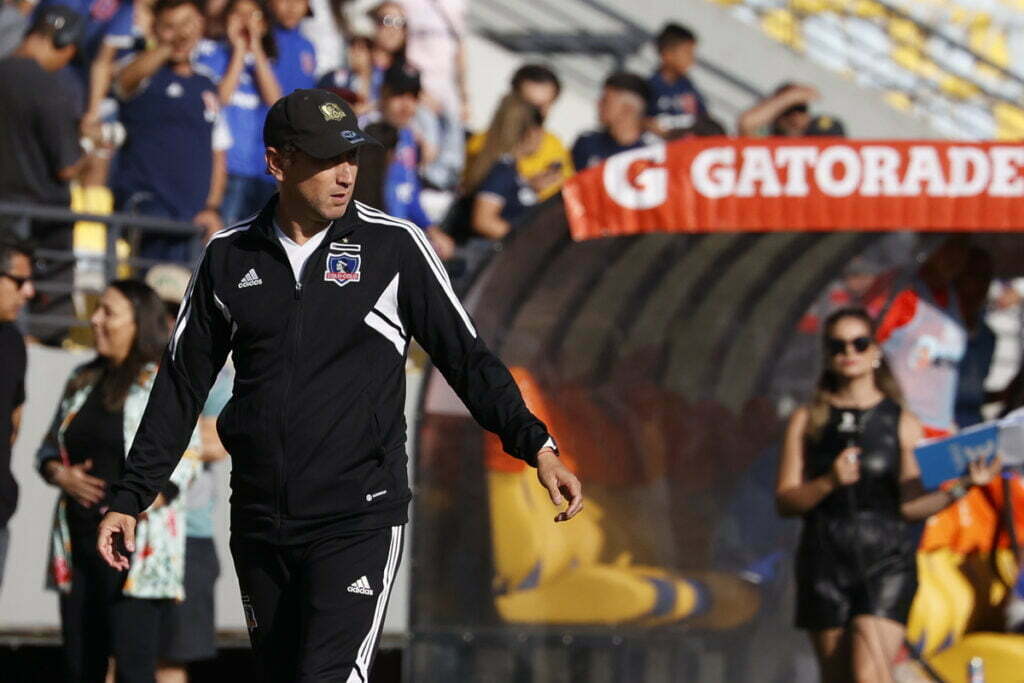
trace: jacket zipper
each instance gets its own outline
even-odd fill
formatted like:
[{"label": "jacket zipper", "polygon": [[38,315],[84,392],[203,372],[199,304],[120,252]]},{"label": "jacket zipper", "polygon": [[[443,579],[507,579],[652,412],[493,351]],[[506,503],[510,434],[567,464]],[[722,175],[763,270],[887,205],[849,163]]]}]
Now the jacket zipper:
[{"label": "jacket zipper", "polygon": [[296,302],[290,344],[290,349],[286,363],[287,373],[283,402],[285,408],[282,412],[280,433],[281,447],[281,455],[277,471],[278,485],[275,516],[275,525],[280,529],[285,485],[285,466],[287,419],[291,388],[301,344],[303,323],[303,295],[304,282],[309,280],[310,274],[317,268],[314,264],[318,262],[325,246],[329,243],[329,235],[324,235],[321,245],[306,259],[300,278],[296,279],[286,252],[278,243],[278,247],[284,255],[287,266],[293,280],[293,298]]}]

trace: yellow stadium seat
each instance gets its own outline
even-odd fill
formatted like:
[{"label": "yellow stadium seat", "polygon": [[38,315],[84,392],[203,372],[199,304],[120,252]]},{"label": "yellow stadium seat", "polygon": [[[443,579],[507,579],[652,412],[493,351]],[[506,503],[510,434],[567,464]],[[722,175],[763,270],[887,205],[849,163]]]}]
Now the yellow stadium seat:
[{"label": "yellow stadium seat", "polygon": [[1002,102],[998,102],[993,107],[996,123],[996,138],[1002,141],[1018,141],[1024,139],[1024,109]]},{"label": "yellow stadium seat", "polygon": [[1007,68],[1010,63],[1010,54],[1006,35],[1002,27],[995,26],[988,24],[980,24],[969,29],[969,47],[975,52],[1001,68]]},{"label": "yellow stadium seat", "polygon": [[932,669],[947,683],[967,682],[967,665],[973,657],[980,657],[984,662],[985,681],[1004,683],[1014,683],[1024,680],[1024,636],[1019,635],[995,633],[976,633],[965,636],[959,643],[932,657],[927,661]]},{"label": "yellow stadium seat", "polygon": [[885,19],[888,15],[888,11],[885,6],[873,0],[854,0],[852,8],[852,13],[859,17],[869,19]]},{"label": "yellow stadium seat", "polygon": [[884,96],[884,98],[889,105],[901,111],[907,111],[911,109],[913,105],[911,98],[904,92],[900,91],[887,91]]},{"label": "yellow stadium seat", "polygon": [[951,97],[959,99],[968,99],[975,96],[979,93],[979,88],[973,83],[960,77],[949,74],[944,74],[939,81],[939,85],[941,90]]},{"label": "yellow stadium seat", "polygon": [[908,19],[894,18],[888,22],[888,31],[891,38],[895,43],[911,46],[919,50],[924,47],[924,36],[921,30],[915,23]]},{"label": "yellow stadium seat", "polygon": [[[76,183],[71,186],[71,210],[78,212],[104,215],[112,213],[114,201],[112,193],[107,187],[99,186],[84,187]],[[74,250],[81,252],[101,254],[105,253],[106,227],[103,223],[88,221],[77,221],[74,227]]]},{"label": "yellow stadium seat", "polygon": [[907,45],[898,45],[893,47],[891,54],[891,58],[896,64],[913,73],[920,75],[926,75],[933,69],[933,65],[927,60],[917,48]]},{"label": "yellow stadium seat", "polygon": [[829,0],[790,0],[789,5],[790,9],[796,14],[801,15],[805,15],[822,13],[831,10]]},{"label": "yellow stadium seat", "polygon": [[799,21],[790,11],[783,9],[775,9],[763,14],[761,21],[762,30],[768,35],[777,41],[797,50],[802,50],[803,44]]}]

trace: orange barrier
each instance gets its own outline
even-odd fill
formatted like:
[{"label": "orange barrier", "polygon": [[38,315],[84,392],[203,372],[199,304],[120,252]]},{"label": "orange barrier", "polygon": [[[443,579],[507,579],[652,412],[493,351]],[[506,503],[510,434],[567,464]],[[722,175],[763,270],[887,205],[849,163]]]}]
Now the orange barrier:
[{"label": "orange barrier", "polygon": [[798,141],[782,138],[759,139],[699,138],[654,145],[615,155],[599,166],[581,172],[565,183],[563,194],[572,235],[577,240],[655,232],[709,232],[733,230],[774,231],[813,230],[1024,230],[1024,213],[1017,207],[1024,194],[1024,146],[1014,144],[805,138]]}]

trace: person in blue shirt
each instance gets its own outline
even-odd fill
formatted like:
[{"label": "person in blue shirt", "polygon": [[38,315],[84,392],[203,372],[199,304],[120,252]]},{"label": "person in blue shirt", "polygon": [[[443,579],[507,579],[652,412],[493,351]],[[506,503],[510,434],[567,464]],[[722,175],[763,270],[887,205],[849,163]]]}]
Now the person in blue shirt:
[{"label": "person in blue shirt", "polygon": [[425,230],[432,223],[423,210],[420,201],[421,188],[419,178],[419,143],[411,125],[418,109],[421,90],[420,75],[409,65],[398,65],[388,70],[381,89],[380,106],[380,119],[396,129],[396,142],[385,180],[385,211],[397,217],[409,220]]},{"label": "person in blue shirt", "polygon": [[[539,109],[516,98],[506,98],[502,106],[508,109],[503,118],[515,138],[510,153],[502,155],[475,189],[471,219],[472,230],[478,236],[493,242],[502,239],[513,229],[515,223],[537,202],[537,192],[519,172],[516,163],[518,159],[535,153],[543,139],[543,117]],[[500,112],[494,119],[499,120]]]},{"label": "person in blue shirt", "polygon": [[[127,212],[193,222],[208,235],[222,227],[219,212],[226,177],[224,152],[232,142],[220,115],[216,85],[193,68],[192,55],[202,34],[203,16],[196,0],[157,0],[153,10],[156,45],[133,58],[118,74],[114,84],[120,103],[120,118],[126,130],[126,140],[115,162],[113,189],[118,209]],[[190,261],[190,236],[151,234],[142,236],[139,254],[145,258],[183,262]]]},{"label": "person in blue shirt", "polygon": [[605,81],[598,107],[599,130],[581,134],[574,143],[571,154],[576,170],[580,171],[600,163],[614,154],[656,143],[660,138],[646,130],[644,114],[650,91],[648,85],[640,76],[627,72],[612,73]]},{"label": "person in blue shirt", "polygon": [[268,6],[275,23],[273,27],[273,37],[277,46],[278,56],[275,65],[275,73],[281,88],[281,96],[286,96],[297,89],[315,88],[317,67],[314,48],[311,42],[303,36],[300,30],[300,23],[309,13],[308,0],[269,0]]},{"label": "person in blue shirt", "polygon": [[379,103],[380,110],[367,116],[366,120],[377,120],[367,127],[367,131],[379,141],[385,149],[385,162],[381,188],[383,209],[393,216],[411,221],[425,231],[429,240],[443,260],[450,256],[454,246],[449,236],[438,228],[424,210],[421,203],[420,158],[420,140],[412,125],[420,105],[421,83],[419,72],[408,64],[400,63],[391,67],[384,76]]},{"label": "person in blue shirt", "polygon": [[231,224],[259,210],[273,194],[273,186],[266,181],[266,169],[262,139],[262,126],[267,110],[283,94],[274,69],[274,61],[277,56],[276,44],[270,30],[264,5],[258,0],[231,0],[226,9],[226,41],[203,40],[199,45],[197,62],[209,69],[218,84],[218,97],[224,109],[224,116],[234,142],[227,152],[227,182],[221,209],[221,216],[224,224]]},{"label": "person in blue shirt", "polygon": [[688,74],[695,61],[697,38],[693,31],[686,27],[675,23],[667,23],[655,39],[660,61],[659,67],[647,80],[650,91],[647,102],[647,114],[650,119],[650,130],[663,137],[669,137],[673,132],[693,128],[700,118],[708,114],[703,96],[689,78]]}]

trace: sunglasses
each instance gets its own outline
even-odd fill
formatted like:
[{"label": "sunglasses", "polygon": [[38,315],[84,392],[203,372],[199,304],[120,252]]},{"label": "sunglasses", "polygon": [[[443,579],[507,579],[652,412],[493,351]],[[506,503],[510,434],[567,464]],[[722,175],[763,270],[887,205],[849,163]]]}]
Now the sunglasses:
[{"label": "sunglasses", "polygon": [[395,14],[388,14],[377,17],[377,21],[378,25],[388,27],[396,28],[400,29],[405,27],[407,22],[403,16]]},{"label": "sunglasses", "polygon": [[8,278],[13,281],[18,289],[21,289],[27,283],[33,280],[32,276],[17,276],[10,273],[4,272],[0,272],[0,276]]},{"label": "sunglasses", "polygon": [[872,341],[870,337],[866,336],[861,336],[851,340],[847,340],[835,338],[829,338],[826,343],[827,350],[832,357],[846,352],[851,344],[856,353],[863,353],[872,345]]}]

